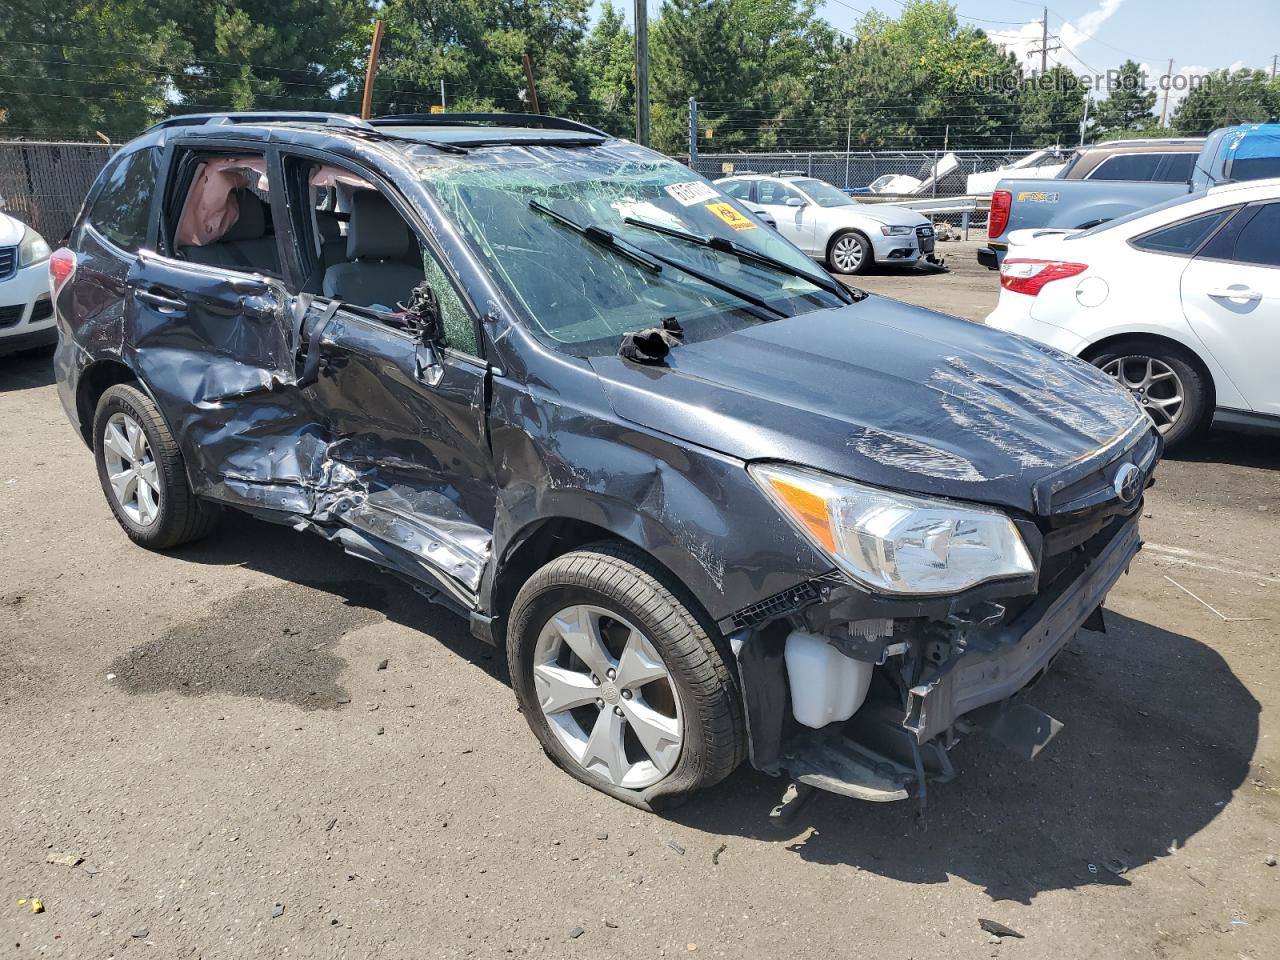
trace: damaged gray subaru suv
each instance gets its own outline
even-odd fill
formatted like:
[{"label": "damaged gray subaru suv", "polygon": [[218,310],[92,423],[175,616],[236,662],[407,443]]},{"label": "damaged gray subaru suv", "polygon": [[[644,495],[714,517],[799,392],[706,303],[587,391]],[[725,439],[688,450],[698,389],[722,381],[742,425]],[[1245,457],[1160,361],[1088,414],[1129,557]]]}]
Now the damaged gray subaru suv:
[{"label": "damaged gray subaru suv", "polygon": [[329,114],[224,114],[176,117],[148,130],[109,161],[50,268],[60,342],[54,359],[62,405],[90,448],[109,507],[132,541],[159,551],[203,537],[226,507],[328,538],[468,618],[475,635],[506,650],[516,699],[546,753],[581,782],[651,810],[721,780],[742,761],[794,783],[876,802],[909,798],[954,775],[949,753],[964,733],[981,730],[1032,757],[1062,725],[1014,696],[1043,674],[1079,627],[1101,625],[1101,603],[1138,550],[1142,496],[1162,449],[1158,432],[1126,392],[1093,367],[1023,339],[842,286],[716,186],[662,155],[570,120],[536,116],[457,114],[360,119]]}]

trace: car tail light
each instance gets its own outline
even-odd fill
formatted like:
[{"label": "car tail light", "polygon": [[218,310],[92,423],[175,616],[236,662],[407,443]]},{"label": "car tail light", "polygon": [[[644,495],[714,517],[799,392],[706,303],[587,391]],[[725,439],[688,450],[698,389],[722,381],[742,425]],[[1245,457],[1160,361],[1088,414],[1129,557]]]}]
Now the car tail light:
[{"label": "car tail light", "polygon": [[50,254],[49,263],[50,284],[52,297],[55,301],[62,289],[74,274],[77,262],[76,254],[70,249],[63,247]]},{"label": "car tail light", "polygon": [[1047,283],[1077,275],[1088,269],[1088,264],[1071,262],[1030,259],[1006,258],[1000,270],[1000,282],[1002,287],[1013,292],[1036,296]]},{"label": "car tail light", "polygon": [[1012,200],[1012,196],[1009,191],[997,190],[992,193],[988,226],[988,236],[992,239],[999,237],[1005,230],[1008,224]]}]

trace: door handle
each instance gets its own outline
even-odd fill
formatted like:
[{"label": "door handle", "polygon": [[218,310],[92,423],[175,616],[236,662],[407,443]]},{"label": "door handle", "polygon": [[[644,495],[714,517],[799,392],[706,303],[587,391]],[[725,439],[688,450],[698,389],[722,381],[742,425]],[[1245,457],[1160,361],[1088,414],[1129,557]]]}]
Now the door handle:
[{"label": "door handle", "polygon": [[187,306],[184,301],[172,298],[144,289],[135,289],[134,294],[136,299],[155,307],[162,312],[169,313],[179,313],[184,312]]},{"label": "door handle", "polygon": [[1211,289],[1207,291],[1207,295],[1213,298],[1239,300],[1250,302],[1260,301],[1262,297],[1261,293],[1245,287],[1234,288],[1228,287]]}]

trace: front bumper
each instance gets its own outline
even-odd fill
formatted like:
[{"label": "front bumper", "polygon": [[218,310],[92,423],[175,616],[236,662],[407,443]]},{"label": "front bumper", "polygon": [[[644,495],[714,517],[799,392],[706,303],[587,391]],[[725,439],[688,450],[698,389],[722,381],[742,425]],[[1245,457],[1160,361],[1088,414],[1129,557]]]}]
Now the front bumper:
[{"label": "front bumper", "polygon": [[[1106,596],[1141,547],[1137,511],[1116,518],[1086,543],[1040,590],[1012,615],[982,619],[981,612],[1005,609],[987,599],[956,615],[928,621],[917,633],[889,636],[878,654],[879,687],[849,720],[815,730],[800,727],[791,719],[783,651],[784,638],[768,630],[742,631],[733,638],[747,711],[750,757],[754,765],[765,772],[858,799],[892,802],[921,792],[926,781],[951,779],[953,772],[947,753],[981,708],[1006,703],[1043,674],[1070,639],[1098,612]],[[838,589],[831,589],[812,609],[838,603]],[[914,674],[910,685],[893,682]],[[923,668],[907,670],[911,661]]]},{"label": "front bumper", "polygon": [[922,255],[918,238],[913,234],[898,236],[885,236],[882,234],[870,237],[876,263],[914,264]]},{"label": "front bumper", "polygon": [[0,282],[0,356],[49,345],[56,341],[57,331],[51,305],[47,261],[19,269],[10,277]]}]

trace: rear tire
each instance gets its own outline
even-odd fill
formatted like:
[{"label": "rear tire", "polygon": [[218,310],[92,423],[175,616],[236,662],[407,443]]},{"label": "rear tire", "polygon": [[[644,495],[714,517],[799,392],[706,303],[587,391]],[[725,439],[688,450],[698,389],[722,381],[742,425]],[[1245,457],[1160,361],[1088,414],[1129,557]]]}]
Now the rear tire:
[{"label": "rear tire", "polygon": [[858,231],[849,230],[837,234],[830,242],[827,253],[828,264],[833,272],[845,275],[855,275],[865,273],[874,261],[874,254],[869,240]]},{"label": "rear tire", "polygon": [[[543,566],[522,587],[512,607],[508,637],[508,659],[514,692],[527,721],[550,759],[579,781],[647,811],[674,806],[694,791],[715,784],[730,774],[746,755],[745,723],[735,676],[713,639],[718,635],[686,591],[640,551],[623,544],[598,543],[564,555]],[[603,761],[600,746],[615,736],[617,764]],[[600,641],[600,650],[589,643],[585,659],[578,656],[584,634]],[[643,649],[648,653],[628,658],[627,649]],[[566,679],[566,685],[548,686],[548,679]],[[671,731],[664,738],[653,733],[659,729]],[[577,621],[569,611],[585,611]]]},{"label": "rear tire", "polygon": [[98,402],[93,425],[93,446],[100,482],[110,508],[123,530],[136,543],[151,550],[164,550],[205,537],[217,521],[217,508],[196,497],[189,484],[182,454],[154,402],[134,385],[118,384],[105,391]]},{"label": "rear tire", "polygon": [[1186,352],[1175,346],[1158,341],[1139,339],[1127,339],[1112,343],[1088,357],[1089,361],[1118,380],[1144,408],[1164,437],[1166,450],[1174,451],[1204,432],[1208,425],[1213,409],[1211,385],[1206,375]]}]

